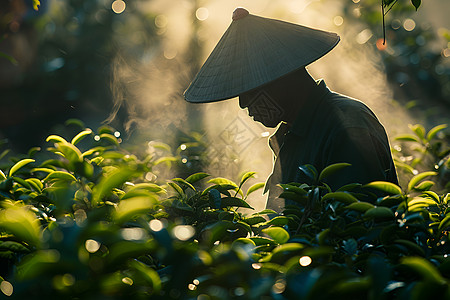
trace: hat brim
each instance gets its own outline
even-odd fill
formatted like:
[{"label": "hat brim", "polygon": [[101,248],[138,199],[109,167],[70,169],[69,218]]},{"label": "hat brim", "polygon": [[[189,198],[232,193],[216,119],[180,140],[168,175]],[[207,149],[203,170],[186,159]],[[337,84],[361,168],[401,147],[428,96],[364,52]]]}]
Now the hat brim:
[{"label": "hat brim", "polygon": [[186,101],[194,103],[203,103],[219,101],[229,99],[277,79],[307,65],[315,61],[329,52],[337,45],[340,39],[336,33],[328,32],[278,20],[260,17],[251,14],[243,18],[232,22],[184,94]]}]

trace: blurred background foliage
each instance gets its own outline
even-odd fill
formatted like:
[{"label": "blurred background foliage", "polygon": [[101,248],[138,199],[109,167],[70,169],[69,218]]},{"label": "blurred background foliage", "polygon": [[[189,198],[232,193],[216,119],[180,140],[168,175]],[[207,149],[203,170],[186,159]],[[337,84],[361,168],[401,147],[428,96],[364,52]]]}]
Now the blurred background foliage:
[{"label": "blurred background foliage", "polygon": [[[202,45],[198,32],[205,17],[208,1],[182,1],[187,18],[191,20],[192,29],[189,43],[184,53],[169,53],[164,42],[167,19],[163,14],[154,12],[150,3],[159,1],[140,0],[136,1],[88,0],[81,1],[69,0],[42,0],[38,10],[34,10],[35,0],[7,0],[0,3],[0,51],[3,55],[0,64],[0,137],[8,141],[12,149],[25,152],[29,147],[37,145],[48,132],[66,119],[76,117],[83,119],[87,124],[95,127],[108,118],[114,109],[118,112],[111,121],[120,131],[129,113],[124,104],[114,107],[113,85],[115,61],[122,56],[125,60],[131,56],[140,64],[149,63],[163,53],[168,60],[181,57],[185,68],[193,75],[202,61],[201,49]],[[414,22],[416,1],[385,1],[386,46],[382,42],[382,18],[379,1],[369,0],[354,0],[347,3],[342,3],[342,11],[333,21],[337,26],[345,22],[362,29],[355,37],[355,43],[370,45],[381,52],[387,75],[395,92],[395,98],[417,114],[435,118],[447,114],[450,101],[449,30],[441,27],[438,32],[427,22]],[[181,95],[189,80],[184,78],[180,84],[181,88],[175,91],[178,107],[184,107]],[[199,128],[182,128],[186,131]],[[279,7],[287,7],[284,2]]]}]

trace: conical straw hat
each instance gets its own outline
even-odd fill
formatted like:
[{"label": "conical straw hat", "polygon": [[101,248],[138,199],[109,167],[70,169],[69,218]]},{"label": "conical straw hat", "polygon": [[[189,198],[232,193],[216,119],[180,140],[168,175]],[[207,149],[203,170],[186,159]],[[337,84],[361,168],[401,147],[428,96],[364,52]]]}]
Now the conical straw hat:
[{"label": "conical straw hat", "polygon": [[278,20],[261,17],[250,14],[244,8],[238,8],[234,11],[232,22],[184,94],[185,99],[190,102],[199,103],[214,102],[229,99],[267,83],[307,65],[320,58],[334,48],[340,40],[339,36],[335,33],[328,32]]}]

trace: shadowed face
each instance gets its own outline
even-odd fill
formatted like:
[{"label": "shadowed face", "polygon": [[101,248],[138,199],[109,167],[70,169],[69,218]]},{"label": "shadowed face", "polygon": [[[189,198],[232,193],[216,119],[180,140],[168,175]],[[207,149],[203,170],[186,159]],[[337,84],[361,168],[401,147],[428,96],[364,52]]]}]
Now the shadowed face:
[{"label": "shadowed face", "polygon": [[249,116],[253,117],[253,120],[262,123],[264,126],[272,128],[276,127],[282,121],[282,116],[285,114],[282,108],[269,94],[265,89],[257,89],[241,94],[239,97],[239,104],[242,109],[247,108]]}]

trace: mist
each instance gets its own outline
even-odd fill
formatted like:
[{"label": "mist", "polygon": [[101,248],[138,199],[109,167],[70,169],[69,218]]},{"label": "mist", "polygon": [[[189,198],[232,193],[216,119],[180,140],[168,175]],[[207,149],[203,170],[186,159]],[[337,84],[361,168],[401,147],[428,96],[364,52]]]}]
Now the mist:
[{"label": "mist", "polygon": [[[210,1],[198,9],[189,1],[153,1],[146,8],[159,15],[159,27],[164,38],[162,47],[156,51],[150,59],[144,60],[122,56],[118,54],[111,86],[115,101],[115,108],[108,121],[112,121],[119,109],[126,109],[130,118],[125,123],[126,129],[143,139],[157,139],[163,142],[171,142],[174,138],[166,128],[177,128],[185,132],[198,131],[208,143],[206,154],[209,165],[203,170],[214,176],[224,177],[239,181],[239,175],[246,171],[256,171],[258,176],[248,184],[265,181],[272,169],[273,156],[267,142],[268,136],[275,130],[267,128],[249,118],[246,111],[239,108],[237,99],[207,104],[190,104],[185,102],[182,94],[193,77],[192,69],[186,58],[191,50],[189,46],[189,37],[194,27],[193,22],[196,17],[200,27],[197,32],[197,38],[203,43],[202,53],[198,53],[202,64],[230,23],[233,10],[240,5],[254,14],[283,20],[338,33],[341,37],[341,41],[336,48],[324,57],[308,66],[308,70],[315,79],[324,78],[330,90],[356,98],[367,104],[375,113],[385,127],[391,140],[397,134],[407,132],[407,123],[414,123],[411,117],[393,100],[393,91],[389,89],[379,51],[366,43],[372,35],[381,36],[381,32],[373,33],[359,24],[349,24],[341,17],[342,1],[228,1]],[[265,197],[258,191],[247,201],[257,210],[265,208]]]}]

